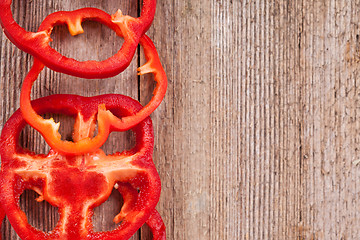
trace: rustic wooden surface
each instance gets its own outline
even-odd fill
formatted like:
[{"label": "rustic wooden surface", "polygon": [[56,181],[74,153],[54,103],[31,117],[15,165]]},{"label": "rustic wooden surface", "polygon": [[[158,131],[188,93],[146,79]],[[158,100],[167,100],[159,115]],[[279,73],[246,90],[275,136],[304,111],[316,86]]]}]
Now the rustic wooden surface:
[{"label": "rustic wooden surface", "polygon": [[[168,239],[357,239],[360,235],[360,191],[357,185],[360,175],[359,120],[357,116],[359,110],[360,28],[360,1],[334,0],[309,1],[211,0],[176,0],[172,1],[158,0],[156,18],[148,34],[154,41],[169,79],[169,88],[163,103],[152,115],[156,140],[154,159],[162,180],[162,196],[157,208],[163,217],[167,228]],[[88,96],[106,93],[122,93],[133,97],[145,103],[150,99],[153,86],[151,77],[137,79],[135,68],[145,60],[140,49],[129,69],[119,76],[104,80],[84,80],[46,70],[35,84],[33,98],[58,93],[75,93]],[[138,13],[139,5],[137,1],[97,0],[82,1],[62,0],[14,0],[14,13],[18,22],[27,29],[34,31],[46,15],[57,10],[70,10],[88,6],[98,7],[112,14],[118,8],[135,17]],[[78,59],[105,59],[117,51],[121,42],[111,31],[97,24],[85,23],[85,34],[74,38],[68,35],[66,28],[56,28],[53,45],[61,52]],[[1,111],[0,128],[18,107],[21,82],[31,66],[32,58],[15,47],[2,34],[1,38],[0,87]],[[50,205],[34,203],[35,194],[27,192],[22,197],[21,204],[33,224],[40,229],[50,230],[56,224],[57,212]],[[119,209],[119,196],[114,193],[106,205],[96,209],[94,219],[97,230],[108,230],[115,227],[111,220]],[[44,152],[48,149],[37,133],[28,128],[24,132],[22,139],[24,145],[35,150]],[[131,147],[131,133],[113,135],[105,147],[109,152]],[[7,221],[2,230],[4,239],[18,239]],[[131,239],[151,239],[148,229],[144,229]],[[62,131],[70,131],[69,123]]]}]

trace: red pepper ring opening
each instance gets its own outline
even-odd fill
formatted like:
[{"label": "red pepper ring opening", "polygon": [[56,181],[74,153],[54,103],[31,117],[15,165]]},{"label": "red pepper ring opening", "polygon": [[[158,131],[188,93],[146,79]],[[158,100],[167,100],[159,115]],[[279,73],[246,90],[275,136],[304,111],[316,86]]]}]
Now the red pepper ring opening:
[{"label": "red pepper ring opening", "polygon": [[[37,32],[28,32],[22,28],[14,21],[11,10],[11,4],[12,0],[2,0],[0,3],[0,21],[4,31],[7,36],[17,47],[39,59],[48,67],[56,71],[83,78],[105,78],[115,76],[124,70],[130,63],[136,51],[141,36],[143,36],[150,26],[154,17],[156,6],[156,0],[143,0],[143,6],[140,18],[133,18],[129,16],[124,16],[119,9],[113,16],[113,17],[101,10],[96,8],[85,8],[73,11],[62,11],[56,12],[47,16]],[[88,19],[99,22],[114,30],[120,36],[124,38],[124,42],[120,50],[113,56],[103,61],[78,61],[74,59],[63,56],[49,45],[51,32],[54,26],[66,23],[72,36],[83,33],[81,22]]]},{"label": "red pepper ring opening", "polygon": [[144,51],[147,62],[142,66],[138,68],[138,74],[141,75],[148,73],[153,73],[154,79],[157,83],[153,96],[149,103],[139,111],[132,115],[121,118],[117,117],[110,112],[106,110],[103,106],[99,106],[98,117],[97,115],[98,125],[98,134],[93,138],[86,138],[76,142],[65,141],[61,140],[61,136],[58,131],[59,123],[55,123],[52,119],[44,119],[33,110],[30,102],[31,90],[33,84],[44,67],[44,66],[39,60],[35,59],[33,66],[24,80],[21,92],[20,101],[20,107],[26,121],[34,128],[39,131],[50,146],[60,152],[71,154],[81,154],[92,151],[102,146],[111,131],[124,131],[129,130],[147,117],[158,107],[165,95],[167,87],[167,78],[158,56],[156,49],[150,38],[144,35],[140,41]]},{"label": "red pepper ring opening", "polygon": [[[0,140],[0,152],[2,161],[0,177],[0,203],[5,210],[10,222],[20,238],[32,240],[45,239],[98,239],[128,239],[146,222],[151,215],[159,199],[161,187],[159,177],[152,160],[153,142],[153,131],[150,118],[149,117],[132,129],[136,136],[136,146],[131,150],[106,156],[100,149],[96,151],[79,156],[63,155],[53,150],[47,155],[37,155],[22,148],[18,145],[18,138],[21,130],[26,124],[20,111],[16,111],[5,125]],[[74,95],[53,95],[33,101],[34,109],[40,113],[60,113],[75,116],[74,136],[78,139],[91,135],[94,128],[97,106],[102,103],[116,115],[128,115],[133,114],[141,109],[141,105],[136,101],[128,97],[120,95],[106,95],[87,98]],[[92,209],[105,201],[109,196],[114,185],[126,183],[139,190],[135,204],[124,210],[125,214],[120,213],[121,218],[117,217],[117,221],[121,220],[121,224],[114,230],[106,232],[93,232],[91,218],[93,213]],[[19,198],[24,189],[32,189],[40,195],[38,201],[45,200],[59,208],[60,219],[55,228],[50,233],[45,233],[31,226],[19,205]]]}]

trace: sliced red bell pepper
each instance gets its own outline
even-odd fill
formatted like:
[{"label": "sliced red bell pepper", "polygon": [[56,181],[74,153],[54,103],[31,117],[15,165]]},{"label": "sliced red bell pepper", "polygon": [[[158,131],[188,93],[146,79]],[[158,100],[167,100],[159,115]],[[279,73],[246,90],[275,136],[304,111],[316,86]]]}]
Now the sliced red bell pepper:
[{"label": "sliced red bell pepper", "polygon": [[153,240],[166,240],[166,229],[163,221],[161,217],[161,216],[155,208],[146,223],[150,228],[153,235]]},{"label": "sliced red bell pepper", "polygon": [[61,136],[58,132],[59,124],[57,124],[51,119],[44,119],[35,112],[32,108],[30,102],[31,89],[34,82],[45,66],[38,60],[35,58],[33,66],[23,82],[20,100],[20,107],[26,121],[34,128],[40,132],[48,144],[59,152],[75,154],[83,154],[98,148],[103,145],[111,131],[125,131],[132,128],[148,116],[158,107],[165,95],[167,87],[167,78],[154,45],[150,39],[145,35],[141,38],[140,43],[143,47],[147,63],[138,69],[139,75],[149,73],[153,73],[154,79],[157,83],[153,97],[147,105],[138,112],[133,115],[124,117],[120,119],[100,105],[97,118],[98,122],[98,134],[93,138],[86,138],[80,141],[75,142],[65,141],[61,141]]},{"label": "sliced red bell pepper", "polygon": [[[151,120],[147,118],[132,129],[135,133],[137,145],[130,150],[110,155],[106,155],[99,149],[92,152],[77,156],[61,154],[52,149],[47,155],[38,155],[22,148],[18,144],[18,139],[21,129],[27,124],[18,109],[4,126],[0,140],[0,152],[2,161],[0,176],[0,201],[13,228],[21,238],[29,240],[46,239],[50,240],[63,239],[88,239],[95,240],[128,239],[152,216],[160,194],[160,180],[152,160],[153,142],[153,132]],[[133,115],[142,108],[138,102],[128,97],[120,95],[105,95],[87,98],[74,95],[52,95],[32,102],[34,108],[39,114],[50,113],[60,113],[76,117],[74,129],[74,140],[78,141],[93,134],[98,107],[101,103],[116,116]],[[124,207],[122,211],[121,224],[114,230],[106,232],[93,232],[91,218],[93,214],[93,208],[104,202],[109,196],[114,186],[125,183],[138,192],[135,200],[131,200],[131,207]],[[51,204],[59,208],[60,220],[52,232],[46,233],[36,229],[29,224],[24,212],[20,209],[19,198],[24,189],[32,189],[40,195],[38,201],[46,200]],[[150,224],[157,229],[157,225],[150,219]]]},{"label": "sliced red bell pepper", "polygon": [[[138,197],[138,193],[130,184],[126,183],[119,183],[116,187],[122,196],[124,200],[124,203],[121,210],[121,213],[117,215],[114,219],[116,223],[120,222],[134,206],[136,202]],[[161,217],[161,216],[155,208],[146,223],[150,228],[153,235],[153,240],[166,240],[166,229],[163,221]]]},{"label": "sliced red bell pepper", "polygon": [[[62,11],[51,14],[46,18],[36,33],[32,32],[28,32],[17,24],[13,18],[11,10],[11,6],[12,0],[2,0],[0,3],[0,21],[3,28],[4,32],[11,41],[22,50],[32,55],[40,60],[48,67],[56,71],[84,78],[103,78],[115,76],[124,70],[130,63],[136,51],[140,39],[149,28],[154,17],[156,6],[156,0],[143,0],[143,5],[140,18],[138,18],[122,15],[120,10],[115,14],[112,20],[110,15],[101,10],[94,8],[85,8],[69,12]],[[107,26],[115,31],[120,36],[124,36],[124,43],[119,51],[114,56],[102,61],[87,61],[81,62],[74,59],[63,56],[49,45],[51,32],[54,26],[61,24],[67,24],[71,34],[76,35],[84,32],[80,24],[86,20],[90,20],[97,21]]]}]

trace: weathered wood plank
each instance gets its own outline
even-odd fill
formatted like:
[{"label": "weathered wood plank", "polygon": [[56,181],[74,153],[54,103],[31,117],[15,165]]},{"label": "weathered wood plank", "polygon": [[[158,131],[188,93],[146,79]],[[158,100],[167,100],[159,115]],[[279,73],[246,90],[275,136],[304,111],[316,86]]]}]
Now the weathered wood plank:
[{"label": "weathered wood plank", "polygon": [[[158,1],[156,18],[149,32],[157,47],[169,80],[169,88],[165,99],[160,107],[152,116],[155,126],[155,149],[154,156],[162,181],[163,190],[161,200],[157,207],[164,218],[167,229],[168,239],[209,239],[210,207],[210,163],[210,95],[210,71],[211,41],[210,30],[211,18],[209,1],[176,1],[171,2],[167,1]],[[151,94],[147,86],[147,82],[141,81],[141,102],[145,103]],[[143,239],[151,239],[147,236],[142,235]]]},{"label": "weathered wood plank", "polygon": [[356,183],[359,174],[352,162],[358,159],[358,135],[359,127],[356,116],[358,92],[357,84],[358,70],[358,2],[342,1],[272,1],[266,3],[262,1],[214,1],[212,38],[213,44],[211,105],[212,109],[212,144],[211,161],[215,161],[214,167],[215,171],[211,197],[215,201],[210,205],[215,209],[210,228],[212,239],[356,239],[359,235],[359,229],[355,223],[359,222]]},{"label": "weathered wood plank", "polygon": [[359,159],[358,145],[359,141],[359,125],[357,117],[359,91],[358,86],[359,67],[358,69],[358,38],[359,2],[337,1],[326,1],[321,4],[304,4],[308,12],[305,16],[304,29],[302,66],[304,74],[304,86],[307,90],[303,92],[304,106],[304,136],[304,149],[311,154],[305,161],[308,165],[304,169],[304,180],[308,202],[307,206],[302,210],[308,214],[304,221],[305,236],[314,236],[319,239],[356,239],[359,235],[359,228],[355,222],[359,222],[358,192],[355,181],[359,178],[359,167],[352,163]]}]

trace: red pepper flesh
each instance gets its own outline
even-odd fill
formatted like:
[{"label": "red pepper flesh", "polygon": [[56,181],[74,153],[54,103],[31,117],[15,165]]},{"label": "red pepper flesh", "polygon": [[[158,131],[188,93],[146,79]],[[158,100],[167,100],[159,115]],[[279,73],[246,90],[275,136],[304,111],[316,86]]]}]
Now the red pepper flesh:
[{"label": "red pepper flesh", "polygon": [[153,240],[166,240],[166,229],[163,221],[161,217],[161,216],[155,208],[146,223],[150,228],[153,235]]},{"label": "red pepper flesh", "polygon": [[[150,118],[147,118],[132,129],[136,136],[136,146],[130,150],[106,156],[100,149],[79,156],[65,155],[52,150],[46,155],[38,155],[22,148],[18,144],[18,138],[21,130],[26,124],[19,109],[5,124],[0,140],[0,151],[2,162],[0,176],[0,201],[13,228],[21,238],[30,240],[51,239],[98,239],[129,239],[153,214],[154,209],[159,199],[160,191],[160,180],[152,160],[153,142],[153,131]],[[76,117],[74,129],[74,141],[80,140],[91,135],[94,128],[98,107],[101,103],[116,116],[132,115],[141,109],[141,105],[136,101],[126,96],[110,94],[88,98],[72,95],[53,95],[32,101],[32,105],[39,114],[50,113],[60,113]],[[91,218],[93,213],[92,209],[105,201],[116,184],[126,184],[139,191],[135,201],[131,200],[131,208],[125,206],[115,220],[122,223],[114,230],[106,232],[93,232]],[[32,227],[28,222],[24,212],[20,209],[19,202],[20,195],[26,189],[32,189],[40,195],[38,201],[45,200],[59,208],[60,219],[55,228],[50,233],[45,233]],[[150,225],[157,226],[150,218]]]},{"label": "red pepper flesh", "polygon": [[[110,15],[101,10],[94,8],[85,8],[69,12],[65,11],[57,12],[49,15],[36,33],[32,32],[28,32],[17,24],[13,18],[11,10],[11,6],[12,0],[2,0],[0,3],[0,22],[6,35],[17,47],[39,59],[48,67],[56,71],[83,78],[105,78],[115,76],[124,70],[130,63],[136,51],[140,39],[150,27],[154,17],[156,6],[156,0],[143,0],[143,5],[141,15],[138,19],[122,15],[120,10],[115,14],[112,20]],[[118,53],[106,60],[102,61],[78,61],[74,59],[63,56],[49,45],[51,32],[54,26],[66,23],[72,36],[83,32],[81,22],[88,19],[100,22],[112,29],[120,36],[124,37],[124,43]]]},{"label": "red pepper flesh", "polygon": [[[118,183],[117,188],[124,200],[124,203],[122,207],[122,213],[116,216],[114,220],[115,222],[119,222],[121,218],[123,218],[122,214],[126,214],[130,209],[132,209],[137,200],[138,194],[138,193],[130,184],[126,183]],[[156,209],[154,209],[146,223],[150,228],[151,231],[153,235],[153,240],[166,240],[166,229],[163,221],[161,217],[161,216]]]},{"label": "red pepper flesh", "polygon": [[120,119],[101,106],[99,107],[98,118],[98,134],[93,138],[86,138],[76,142],[62,141],[61,136],[58,132],[59,125],[55,123],[52,119],[45,120],[32,109],[30,102],[31,89],[34,82],[38,77],[44,66],[39,60],[35,59],[33,66],[23,82],[20,100],[20,107],[26,121],[34,128],[41,133],[48,144],[59,152],[70,154],[81,154],[89,152],[102,146],[111,131],[125,131],[130,129],[142,121],[154,111],[159,106],[165,95],[167,87],[167,78],[158,56],[156,49],[150,38],[145,35],[141,38],[140,43],[143,47],[147,62],[142,67],[138,68],[138,74],[140,75],[148,73],[153,73],[154,79],[157,83],[153,96],[148,104],[138,112],[133,115],[124,117]]}]

